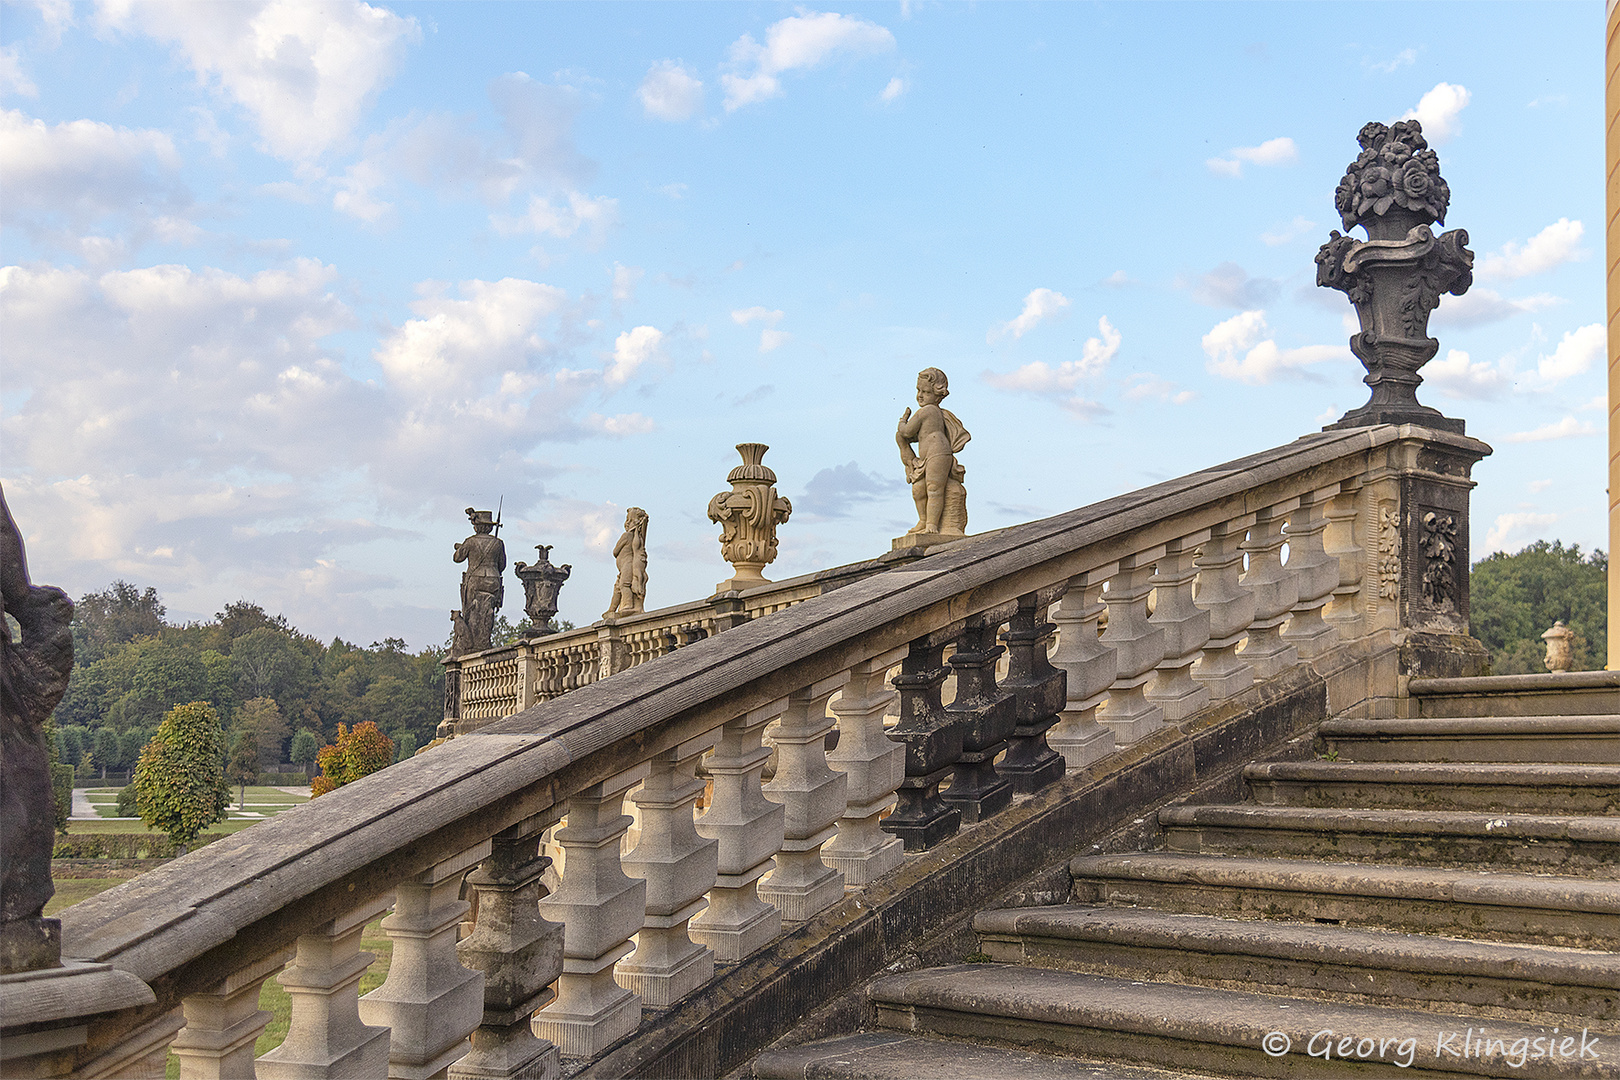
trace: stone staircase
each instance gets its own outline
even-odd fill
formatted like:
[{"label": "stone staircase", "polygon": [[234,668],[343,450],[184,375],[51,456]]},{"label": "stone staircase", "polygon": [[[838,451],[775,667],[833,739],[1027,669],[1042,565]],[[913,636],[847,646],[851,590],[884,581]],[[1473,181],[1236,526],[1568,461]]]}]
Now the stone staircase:
[{"label": "stone staircase", "polygon": [[873,1018],[866,1032],[765,1053],[753,1065],[760,1078],[1044,1077],[1137,1080],[1160,1075],[1289,1076],[1620,1077],[1620,675],[1596,672],[1575,694],[1552,694],[1544,677],[1429,680],[1412,719],[1324,721],[1316,761],[1252,763],[1244,772],[1252,801],[1232,806],[1171,806],[1159,811],[1163,847],[1150,852],[1073,858],[1071,904],[980,912],[973,923],[988,961],[886,975],[867,987]]}]

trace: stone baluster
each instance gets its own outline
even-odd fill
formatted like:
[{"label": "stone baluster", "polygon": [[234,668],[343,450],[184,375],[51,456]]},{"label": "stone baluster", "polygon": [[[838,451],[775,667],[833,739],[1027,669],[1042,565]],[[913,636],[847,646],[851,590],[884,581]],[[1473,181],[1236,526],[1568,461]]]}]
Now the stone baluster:
[{"label": "stone baluster", "polygon": [[380,1077],[388,1075],[390,1036],[388,1028],[366,1026],[359,1017],[358,983],[376,956],[359,950],[359,939],[368,922],[392,905],[392,894],[384,894],[298,938],[294,962],[277,977],[291,997],[291,1018],[288,1033],[281,1045],[257,1060],[256,1071],[260,1080],[324,1080],[343,1077]]},{"label": "stone baluster", "polygon": [[1193,602],[1210,615],[1209,638],[1191,675],[1206,687],[1213,701],[1225,700],[1249,687],[1254,682],[1254,670],[1238,653],[1238,648],[1245,640],[1255,612],[1255,595],[1241,585],[1244,557],[1243,544],[1255,516],[1250,514],[1213,526],[1194,563],[1200,572]]},{"label": "stone baluster", "polygon": [[1064,758],[1048,746],[1047,732],[1057,721],[1066,703],[1067,674],[1050,664],[1047,649],[1058,627],[1042,618],[1048,607],[1063,594],[1063,586],[1020,597],[1017,610],[1001,638],[1008,650],[1008,674],[1001,684],[1003,689],[1013,694],[1016,704],[1016,724],[999,772],[1010,779],[1017,794],[1030,794],[1063,777],[1065,770]]},{"label": "stone baluster", "polygon": [[1286,540],[1282,530],[1286,519],[1300,504],[1297,498],[1260,511],[1242,548],[1249,556],[1248,570],[1240,582],[1255,597],[1255,617],[1249,628],[1248,639],[1238,656],[1253,667],[1256,679],[1268,679],[1297,664],[1298,656],[1293,644],[1281,640],[1281,629],[1299,598],[1295,575],[1282,564],[1281,549]]},{"label": "stone baluster", "polygon": [[484,975],[461,966],[456,953],[458,927],[471,906],[459,896],[466,872],[490,856],[492,848],[488,840],[396,886],[395,911],[381,922],[394,947],[385,983],[359,1000],[359,1017],[364,1023],[391,1029],[389,1077],[393,1080],[423,1080],[440,1075],[470,1049],[469,1035],[480,1024],[483,1013]]},{"label": "stone baluster", "polygon": [[828,768],[825,740],[836,721],[827,711],[828,700],[847,682],[848,675],[842,674],[790,695],[788,707],[773,735],[778,755],[777,773],[764,790],[767,796],[784,806],[785,837],[772,874],[759,888],[760,896],[777,907],[786,922],[803,922],[840,900],[845,892],[842,872],[826,864],[821,855],[823,845],[836,835],[836,822],[847,806],[847,781],[844,774]]},{"label": "stone baluster", "polygon": [[565,926],[563,967],[555,999],[535,1016],[535,1033],[555,1043],[564,1057],[590,1058],[639,1026],[642,999],[615,981],[614,964],[634,950],[631,940],[645,921],[647,882],[625,876],[621,862],[621,842],[632,819],[621,811],[627,791],[650,775],[650,764],[645,763],[584,789],[568,799],[566,824],[552,838],[565,851],[560,886],[554,894],[538,902],[542,915]]},{"label": "stone baluster", "polygon": [[1284,534],[1290,550],[1287,565],[1295,580],[1298,599],[1291,609],[1290,619],[1280,639],[1292,645],[1301,659],[1309,660],[1321,655],[1338,642],[1337,630],[1323,619],[1323,612],[1339,582],[1340,573],[1337,559],[1325,551],[1324,534],[1328,526],[1326,511],[1339,487],[1335,485],[1302,497],[1299,507],[1290,516]]},{"label": "stone baluster", "polygon": [[714,954],[708,947],[693,942],[688,931],[688,922],[708,905],[705,895],[715,883],[718,866],[718,842],[699,836],[693,821],[694,807],[706,785],[693,774],[699,756],[713,748],[720,735],[716,730],[654,757],[642,789],[630,797],[640,809],[642,823],[639,844],[623,859],[624,872],[647,881],[646,914],[638,934],[635,954],[617,964],[618,982],[641,997],[643,1005],[661,1009],[670,1006],[710,978],[714,968]]},{"label": "stone baluster", "polygon": [[1104,595],[1110,621],[1101,641],[1118,650],[1118,673],[1109,689],[1109,697],[1097,714],[1099,722],[1112,729],[1120,746],[1131,745],[1164,726],[1163,710],[1146,699],[1145,689],[1165,655],[1163,629],[1150,623],[1147,608],[1155,562],[1164,555],[1164,547],[1160,547],[1122,559]]},{"label": "stone baluster", "polygon": [[896,790],[905,776],[905,749],[885,737],[883,719],[897,699],[888,682],[888,671],[906,655],[902,648],[854,666],[842,694],[830,707],[838,719],[839,743],[828,755],[828,764],[846,775],[846,809],[837,824],[837,834],[822,847],[821,860],[841,872],[847,885],[866,885],[903,863],[903,842],[880,829],[881,814],[896,802]]},{"label": "stone baluster", "polygon": [[1009,806],[1013,796],[1012,782],[996,773],[995,758],[1005,749],[1017,723],[1016,699],[997,684],[995,668],[1005,649],[996,642],[998,628],[1017,613],[1016,601],[968,619],[949,662],[956,675],[956,695],[944,709],[949,721],[961,730],[962,746],[949,787],[940,798],[960,811],[964,825],[985,820]]},{"label": "stone baluster", "polygon": [[1210,636],[1210,614],[1194,603],[1195,581],[1199,573],[1195,562],[1199,547],[1211,537],[1209,529],[1168,542],[1150,583],[1157,591],[1155,608],[1149,623],[1164,630],[1164,656],[1145,692],[1147,700],[1161,709],[1166,722],[1175,723],[1191,716],[1208,703],[1210,696],[1207,687],[1192,678],[1192,670]]},{"label": "stone baluster", "polygon": [[886,735],[905,748],[905,777],[897,789],[897,808],[880,824],[883,830],[901,838],[906,851],[922,851],[957,833],[961,823],[961,811],[940,801],[939,789],[962,752],[962,731],[945,713],[940,694],[948,670],[941,660],[944,647],[959,626],[912,641],[893,684],[900,692],[900,720]]},{"label": "stone baluster", "polygon": [[1325,551],[1338,562],[1338,581],[1322,617],[1338,630],[1341,637],[1355,637],[1361,634],[1361,624],[1364,611],[1361,592],[1365,557],[1365,525],[1358,522],[1363,489],[1358,478],[1341,483],[1340,493],[1331,500],[1326,511],[1328,525],[1324,537]]},{"label": "stone baluster", "polygon": [[551,986],[562,975],[564,927],[542,918],[538,902],[546,890],[541,880],[552,859],[537,852],[543,833],[561,817],[562,809],[556,806],[494,836],[490,857],[467,878],[477,894],[476,921],[472,932],[456,948],[462,964],[485,975],[482,1023],[472,1034],[472,1052],[449,1067],[449,1080],[553,1080],[561,1074],[557,1046],[534,1034],[530,1017],[555,996]]},{"label": "stone baluster", "polygon": [[1118,670],[1117,651],[1100,640],[1098,626],[1106,607],[1101,600],[1104,584],[1118,567],[1112,564],[1073,576],[1067,583],[1067,590],[1052,618],[1060,633],[1052,663],[1067,675],[1066,701],[1056,726],[1048,732],[1047,743],[1063,756],[1067,770],[1080,769],[1115,751],[1115,733],[1097,722],[1097,710],[1105,702]]},{"label": "stone baluster", "polygon": [[690,937],[712,949],[717,961],[738,962],[779,935],[782,913],[758,897],[758,879],[775,867],[774,856],[784,840],[784,807],[766,799],[761,789],[761,773],[772,752],[761,745],[764,728],[784,711],[788,703],[784,698],[729,722],[722,728],[719,743],[707,759],[707,768],[713,779],[713,798],[705,814],[696,821],[698,834],[718,841],[718,870],[708,909],[690,922]]},{"label": "stone baluster", "polygon": [[234,972],[206,991],[188,995],[182,1000],[185,1026],[169,1047],[178,1059],[180,1080],[238,1080],[255,1077],[254,1047],[256,1041],[274,1015],[258,1007],[263,982],[281,969],[294,956],[291,948],[278,951],[248,967]]}]

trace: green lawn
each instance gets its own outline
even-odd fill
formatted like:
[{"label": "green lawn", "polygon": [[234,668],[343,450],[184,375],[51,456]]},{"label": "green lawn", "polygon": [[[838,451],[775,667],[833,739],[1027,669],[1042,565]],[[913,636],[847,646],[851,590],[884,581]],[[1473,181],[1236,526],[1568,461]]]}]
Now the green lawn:
[{"label": "green lawn", "polygon": [[138,876],[138,872],[108,872],[106,876],[79,878],[65,878],[59,875],[53,875],[56,892],[44,908],[44,914],[50,916],[132,878]]}]

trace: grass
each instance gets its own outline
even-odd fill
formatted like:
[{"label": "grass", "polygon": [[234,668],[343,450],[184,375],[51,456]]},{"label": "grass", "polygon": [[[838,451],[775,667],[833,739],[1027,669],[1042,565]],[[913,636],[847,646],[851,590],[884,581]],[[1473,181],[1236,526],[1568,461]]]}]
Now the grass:
[{"label": "grass", "polygon": [[[291,807],[308,801],[307,797],[287,793],[275,787],[249,786],[246,790],[244,810],[257,816],[238,818],[236,810],[229,811],[233,816],[206,831],[214,833],[229,833],[238,831],[256,821],[265,819]],[[78,834],[135,832],[139,833],[152,831],[137,820],[117,818],[116,804],[119,788],[80,789],[102,820],[76,820],[70,823],[69,832]],[[231,797],[233,807],[241,789],[232,786]]]},{"label": "grass", "polygon": [[136,876],[138,872],[106,872],[104,876],[66,878],[59,875],[53,875],[56,892],[44,908],[44,914],[48,917],[68,907],[94,896]]},{"label": "grass", "polygon": [[[68,829],[69,835],[111,834],[126,833],[151,833],[160,831],[149,828],[143,822],[133,819],[108,819],[104,820],[71,820]],[[237,832],[252,825],[257,819],[230,819],[210,827],[205,832],[211,834],[223,834]]]}]

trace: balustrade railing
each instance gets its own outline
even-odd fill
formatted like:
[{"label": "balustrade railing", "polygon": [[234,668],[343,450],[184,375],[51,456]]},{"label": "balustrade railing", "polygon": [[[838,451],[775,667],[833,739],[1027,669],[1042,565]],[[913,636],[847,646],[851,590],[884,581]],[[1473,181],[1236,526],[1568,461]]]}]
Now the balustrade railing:
[{"label": "balustrade railing", "polygon": [[[597,649],[624,648],[641,664],[593,685],[585,631],[549,638],[545,676],[521,650],[463,665],[464,702],[492,702],[520,677],[533,705],[63,911],[64,955],[121,967],[153,987],[154,1004],[83,1019],[88,1035],[76,1064],[148,1061],[172,1041],[183,1077],[252,1076],[251,1040],[265,1025],[254,991],[275,973],[295,998],[288,1040],[256,1063],[259,1076],[556,1076],[559,1057],[593,1058],[779,936],[902,866],[907,853],[932,848],[1033,792],[1084,766],[1328,649],[1332,642],[1454,627],[1457,611],[1424,607],[1422,548],[1408,545],[1393,580],[1363,571],[1391,518],[1402,533],[1415,528],[1409,478],[1445,486],[1465,508],[1468,466],[1489,449],[1465,437],[1404,426],[1331,432],[1082,509],[972,539],[714,634],[697,611],[591,629]],[[395,945],[387,982],[361,998],[360,926],[392,906],[383,928]],[[548,896],[541,834],[560,823],[561,884]],[[621,855],[627,795],[641,811],[635,848]],[[773,723],[778,767],[767,783],[765,729]],[[700,760],[714,788],[700,812]],[[572,677],[565,701],[538,700]]]}]

